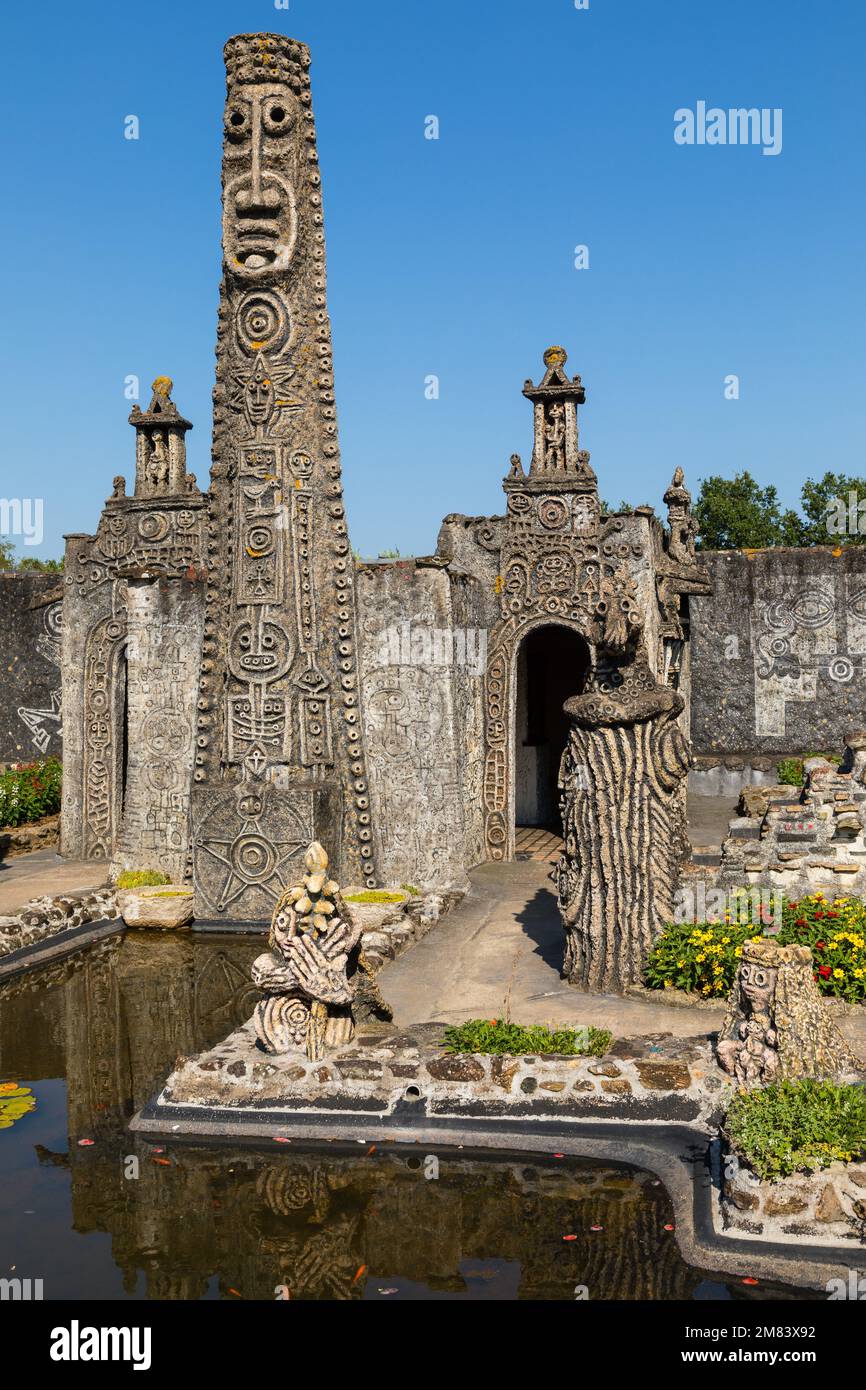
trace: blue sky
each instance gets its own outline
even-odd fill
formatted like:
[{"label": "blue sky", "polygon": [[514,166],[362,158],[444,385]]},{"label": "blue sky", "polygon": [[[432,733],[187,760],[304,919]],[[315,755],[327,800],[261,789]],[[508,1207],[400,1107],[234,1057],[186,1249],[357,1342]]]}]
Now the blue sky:
[{"label": "blue sky", "polygon": [[[27,554],[59,555],[62,532],[93,530],[115,473],[134,474],[124,377],[171,374],[179,407],[193,422],[189,466],[207,480],[219,265],[219,185],[224,39],[236,32],[276,29],[309,43],[323,180],[339,422],[352,544],[363,552],[429,553],[445,512],[496,513],[510,452],[530,453],[531,410],[519,392],[548,344],[561,341],[588,388],[581,429],[605,498],[657,504],[677,463],[689,479],[747,468],[794,504],[804,477],[827,469],[864,472],[864,201],[866,7],[858,0],[732,0],[713,6],[689,0],[591,0],[586,11],[565,0],[290,0],[286,11],[264,1],[194,0],[172,7],[44,0],[37,6],[4,6],[4,186],[0,238],[5,331],[0,346],[0,496],[45,498],[45,542]],[[783,152],[767,158],[757,146],[679,146],[673,140],[675,110],[697,104],[783,108]],[[123,139],[124,116],[140,117],[140,140]],[[725,400],[726,375],[740,376],[740,400]],[[589,270],[574,269],[575,245],[589,246]],[[440,118],[439,141],[423,138],[428,114]],[[440,377],[440,399],[424,399],[427,375]]]}]

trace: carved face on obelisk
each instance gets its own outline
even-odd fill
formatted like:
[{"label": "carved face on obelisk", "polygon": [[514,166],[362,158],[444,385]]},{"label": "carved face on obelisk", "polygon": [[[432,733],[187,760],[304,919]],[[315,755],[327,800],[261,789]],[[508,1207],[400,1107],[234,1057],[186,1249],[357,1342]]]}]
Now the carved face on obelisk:
[{"label": "carved face on obelisk", "polygon": [[[288,269],[297,239],[297,215],[292,184],[282,171],[289,148],[289,138],[299,120],[299,103],[287,85],[249,80],[246,67],[235,69],[245,77],[230,84],[224,119],[225,141],[225,181],[223,197],[223,241],[225,260],[239,277],[256,281]],[[265,62],[277,61],[276,56],[263,51]],[[253,68],[252,79],[258,75]]]},{"label": "carved face on obelisk", "polygon": [[199,917],[267,920],[312,840],[326,841],[343,880],[376,884],[372,832],[359,704],[353,562],[343,505],[327,307],[321,186],[310,93],[308,49],[280,34],[237,35],[226,43],[227,96],[224,120],[223,195],[223,261],[214,416],[214,460],[209,497],[208,581],[193,797],[193,869]]}]

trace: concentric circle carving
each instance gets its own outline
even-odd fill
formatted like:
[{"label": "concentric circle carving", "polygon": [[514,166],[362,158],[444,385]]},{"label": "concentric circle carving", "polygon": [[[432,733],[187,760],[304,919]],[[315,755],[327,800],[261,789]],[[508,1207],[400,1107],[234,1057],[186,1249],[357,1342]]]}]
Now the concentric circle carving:
[{"label": "concentric circle carving", "polygon": [[261,351],[271,354],[277,353],[285,344],[288,338],[291,324],[287,307],[282,298],[273,291],[257,290],[246,294],[241,300],[236,311],[236,328],[238,341],[242,349],[250,355]]}]

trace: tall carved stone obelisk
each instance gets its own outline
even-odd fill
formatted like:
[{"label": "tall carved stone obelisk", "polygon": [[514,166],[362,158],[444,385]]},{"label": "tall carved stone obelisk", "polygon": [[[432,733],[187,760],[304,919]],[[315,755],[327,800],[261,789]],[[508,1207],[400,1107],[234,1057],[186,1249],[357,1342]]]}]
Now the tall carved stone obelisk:
[{"label": "tall carved stone obelisk", "polygon": [[337,432],[330,328],[327,310],[322,198],[306,47],[277,33],[234,36],[225,46],[227,78],[223,160],[223,281],[220,295],[208,549],[208,578],[193,793],[192,862],[198,918],[265,920],[312,839],[325,843],[340,881],[376,884],[359,696],[353,560],[345,522]]}]

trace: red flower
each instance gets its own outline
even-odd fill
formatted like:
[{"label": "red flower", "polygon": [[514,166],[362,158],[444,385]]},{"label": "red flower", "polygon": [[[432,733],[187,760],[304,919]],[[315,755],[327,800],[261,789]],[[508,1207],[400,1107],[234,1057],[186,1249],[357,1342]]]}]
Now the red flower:
[{"label": "red flower", "polygon": [[835,910],[830,910],[825,914],[829,918],[836,918],[840,915]]},{"label": "red flower", "polygon": [[823,919],[824,915],[823,911],[817,911],[813,914],[815,919]]},{"label": "red flower", "polygon": [[823,966],[819,968],[819,974],[824,978],[828,978],[831,973],[831,968],[828,966]]},{"label": "red flower", "polygon": [[807,922],[804,917],[796,918],[795,925],[800,926],[806,926]]},{"label": "red flower", "polygon": [[815,949],[819,949],[824,950],[825,948],[825,943],[822,941],[817,941],[815,944]]}]

